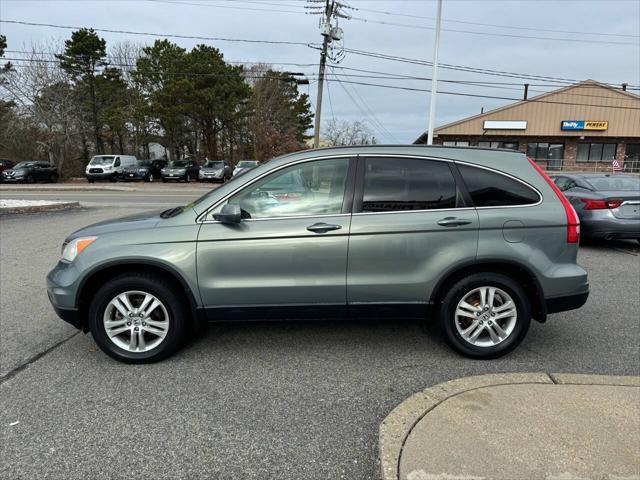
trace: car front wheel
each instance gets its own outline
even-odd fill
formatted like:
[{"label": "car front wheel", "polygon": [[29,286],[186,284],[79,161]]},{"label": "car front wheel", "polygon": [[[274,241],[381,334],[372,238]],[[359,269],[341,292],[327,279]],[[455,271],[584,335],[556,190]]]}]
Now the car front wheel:
[{"label": "car front wheel", "polygon": [[147,178],[147,182],[152,183],[154,181],[154,177],[152,173],[150,173]]},{"label": "car front wheel", "polygon": [[464,278],[453,285],[444,298],[440,313],[441,326],[447,341],[455,349],[464,355],[472,358],[483,359],[497,358],[510,352],[520,344],[526,335],[531,321],[531,309],[528,299],[520,285],[510,277],[495,273],[477,273]]},{"label": "car front wheel", "polygon": [[185,176],[185,183],[190,183],[191,179],[190,175],[188,172]]},{"label": "car front wheel", "polygon": [[182,300],[174,293],[175,287],[164,281],[152,276],[141,274],[128,274],[111,279],[101,287],[92,300],[89,310],[89,327],[93,337],[100,348],[107,354],[117,360],[128,363],[148,363],[164,359],[176,351],[184,341],[188,320],[188,311]]}]

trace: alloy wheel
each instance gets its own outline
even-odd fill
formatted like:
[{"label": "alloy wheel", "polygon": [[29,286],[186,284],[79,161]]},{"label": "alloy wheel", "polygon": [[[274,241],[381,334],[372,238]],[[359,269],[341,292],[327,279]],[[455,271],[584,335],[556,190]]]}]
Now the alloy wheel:
[{"label": "alloy wheel", "polygon": [[516,305],[510,295],[500,288],[489,286],[482,286],[472,290],[462,297],[455,310],[455,325],[459,334],[467,343],[479,347],[492,347],[506,340],[515,329],[518,314]]},{"label": "alloy wheel", "polygon": [[164,305],[156,296],[144,291],[127,291],[117,295],[108,303],[103,316],[103,325],[108,338],[118,347],[129,352],[138,353],[150,351],[160,345],[167,335],[170,327],[170,320],[167,310]]}]

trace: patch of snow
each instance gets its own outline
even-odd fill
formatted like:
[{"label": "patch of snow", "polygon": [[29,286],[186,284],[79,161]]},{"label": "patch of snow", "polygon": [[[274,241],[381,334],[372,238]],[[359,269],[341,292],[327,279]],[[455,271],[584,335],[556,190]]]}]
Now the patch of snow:
[{"label": "patch of snow", "polygon": [[35,207],[55,205],[67,203],[69,202],[64,201],[38,200],[28,200],[6,199],[0,199],[0,209],[10,209],[24,207]]}]

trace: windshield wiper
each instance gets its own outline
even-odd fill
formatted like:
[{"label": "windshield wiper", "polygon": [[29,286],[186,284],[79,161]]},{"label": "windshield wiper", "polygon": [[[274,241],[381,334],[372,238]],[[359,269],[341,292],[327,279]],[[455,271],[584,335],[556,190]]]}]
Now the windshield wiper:
[{"label": "windshield wiper", "polygon": [[169,218],[171,218],[177,215],[183,211],[184,207],[182,206],[178,206],[164,211],[160,214],[160,217],[164,219]]}]

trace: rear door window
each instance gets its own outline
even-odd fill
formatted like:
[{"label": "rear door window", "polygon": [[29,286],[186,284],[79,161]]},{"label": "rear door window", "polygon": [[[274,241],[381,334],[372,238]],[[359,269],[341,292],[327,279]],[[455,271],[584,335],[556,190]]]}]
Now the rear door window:
[{"label": "rear door window", "polygon": [[458,164],[458,168],[462,176],[473,202],[475,207],[488,207],[505,206],[528,205],[538,203],[540,199],[539,194],[530,187],[516,180],[499,173],[471,166]]},{"label": "rear door window", "polygon": [[455,208],[461,202],[453,175],[447,162],[443,162],[419,159],[403,158],[365,158],[364,163],[364,174],[361,212],[381,212],[423,210]]}]

